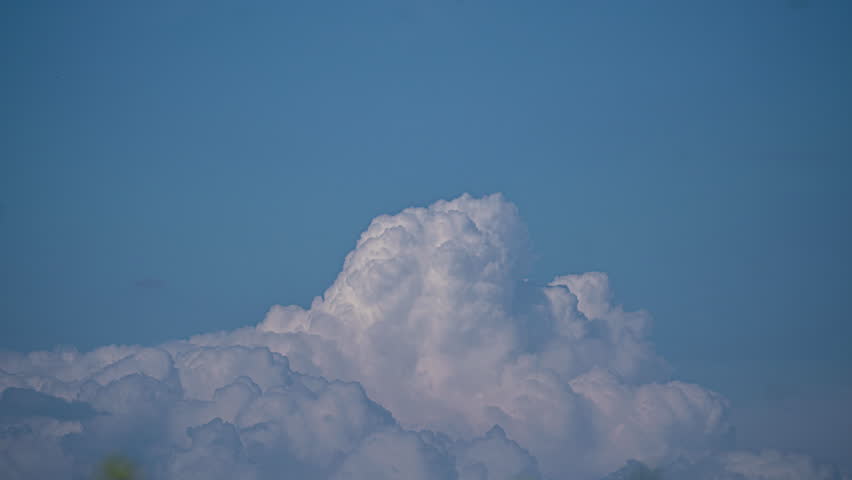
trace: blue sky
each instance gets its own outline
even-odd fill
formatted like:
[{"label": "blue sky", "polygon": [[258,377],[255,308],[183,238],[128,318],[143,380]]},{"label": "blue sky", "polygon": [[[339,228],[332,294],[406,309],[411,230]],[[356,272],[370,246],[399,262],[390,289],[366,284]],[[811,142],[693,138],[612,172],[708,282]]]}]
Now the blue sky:
[{"label": "blue sky", "polygon": [[763,408],[782,397],[826,399],[836,389],[852,389],[852,253],[851,190],[852,128],[852,4],[843,1],[553,2],[407,1],[394,2],[4,2],[0,11],[0,123],[0,348],[25,351],[69,344],[86,350],[106,343],[154,343],[193,334],[257,323],[272,303],[306,305],[332,283],[347,253],[373,217],[468,192],[477,196],[500,191],[517,206],[530,231],[537,259],[530,277],[543,284],[559,273],[607,271],[619,302],[655,316],[653,341],[679,377],[720,390],[737,403]]}]

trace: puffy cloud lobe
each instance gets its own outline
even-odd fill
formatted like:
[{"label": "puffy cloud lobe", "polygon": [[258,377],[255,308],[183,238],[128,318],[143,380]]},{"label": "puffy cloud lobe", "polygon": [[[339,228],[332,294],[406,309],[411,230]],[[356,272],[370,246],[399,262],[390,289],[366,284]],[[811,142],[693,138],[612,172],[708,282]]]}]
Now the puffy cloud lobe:
[{"label": "puffy cloud lobe", "polygon": [[353,479],[406,480],[456,479],[457,475],[455,469],[448,456],[433,446],[426,443],[414,432],[384,431],[372,435],[364,440],[357,449],[345,458],[339,470],[331,477],[335,480]]},{"label": "puffy cloud lobe", "polygon": [[[772,461],[736,463],[736,454],[721,454],[730,438],[724,398],[698,386],[668,380],[669,370],[646,339],[650,318],[645,312],[627,312],[613,304],[606,274],[561,275],[545,286],[523,281],[529,258],[527,234],[515,207],[498,195],[478,199],[466,196],[376,218],[362,235],[332,286],[308,308],[274,306],[258,326],[207,334],[153,348],[111,346],[84,353],[68,349],[46,352],[0,354],[0,387],[29,395],[50,395],[43,408],[29,411],[5,409],[2,467],[22,478],[51,478],[85,478],[99,459],[116,448],[132,456],[154,478],[359,478],[454,479],[557,478],[596,479],[633,459],[665,466],[679,458],[705,458],[749,480],[776,467]],[[71,418],[57,412],[71,404],[98,414]],[[28,460],[27,453],[41,449],[48,453],[49,466]]]},{"label": "puffy cloud lobe", "polygon": [[[286,358],[262,348],[226,347],[203,347],[176,356],[214,392],[192,385],[184,393],[173,376],[159,380],[137,372],[101,385],[94,381],[81,382],[78,401],[70,402],[30,390],[9,388],[3,393],[16,405],[19,398],[39,398],[37,408],[5,410],[4,451],[1,467],[21,478],[88,478],[98,462],[111,452],[121,451],[143,464],[145,473],[157,478],[254,479],[279,478],[283,471],[295,478],[395,478],[458,479],[454,442],[445,437],[402,430],[389,412],[369,399],[359,384],[307,376],[288,369]],[[473,463],[496,472],[534,469],[534,460],[516,444],[500,434],[457,445],[465,466]],[[480,452],[485,441],[504,457],[475,458]],[[262,388],[248,376],[255,370],[266,385]],[[78,418],[72,423],[56,421],[54,417]]]},{"label": "puffy cloud lobe", "polygon": [[638,461],[630,461],[621,469],[607,476],[603,480],[630,480],[639,479],[678,480],[688,479],[693,480],[846,480],[850,478],[831,466],[819,464],[806,456],[794,454],[786,454],[770,450],[758,452],[739,451],[719,453],[694,460],[680,460],[664,466],[653,469]]},{"label": "puffy cloud lobe", "polygon": [[502,427],[495,426],[482,437],[469,442],[459,442],[453,445],[453,453],[456,458],[461,480],[486,480],[490,478],[520,478],[531,479],[540,478],[540,474],[536,459],[516,443],[507,437]]},{"label": "puffy cloud lobe", "polygon": [[[120,451],[139,461],[146,473],[156,478],[279,478],[281,472],[288,472],[301,478],[329,478],[372,434],[399,428],[390,413],[369,399],[359,384],[306,376],[290,370],[284,357],[262,348],[226,347],[201,347],[177,354],[170,371],[186,368],[200,383],[189,382],[184,391],[179,373],[159,379],[135,372],[102,385],[93,379],[79,382],[78,399],[72,403],[36,391],[10,388],[4,392],[4,401],[24,397],[40,399],[37,408],[4,410],[4,469],[20,473],[19,478],[42,478],[49,470],[51,478],[88,478],[98,462],[111,452]],[[412,468],[433,464],[433,458],[419,459],[428,452],[415,451],[404,460],[415,462]],[[56,453],[53,471],[40,464],[41,452]],[[69,418],[69,407],[75,408],[74,423],[63,427],[54,417]],[[442,461],[454,468],[450,456]],[[259,384],[250,376],[256,371]]]},{"label": "puffy cloud lobe", "polygon": [[237,430],[234,425],[217,418],[203,425],[189,428],[188,434],[191,439],[191,448],[174,453],[169,463],[167,470],[170,478],[179,478],[189,480],[241,479],[252,480],[257,478],[256,465],[246,462],[244,448]]},{"label": "puffy cloud lobe", "polygon": [[759,453],[743,452],[732,452],[722,455],[709,462],[704,475],[710,478],[712,469],[720,469],[733,478],[737,476],[747,479],[774,480],[840,480],[849,476],[843,476],[833,467],[826,465],[821,465],[806,456],[793,454],[784,454],[774,451],[764,451]]},{"label": "puffy cloud lobe", "polygon": [[[669,370],[645,340],[649,319],[644,312],[626,312],[612,304],[607,277],[599,273],[558,277],[546,287],[521,281],[529,259],[527,234],[514,206],[497,195],[479,199],[464,197],[375,219],[346,259],[342,272],[323,297],[315,300],[310,309],[274,307],[255,332],[240,332],[216,341],[261,344],[290,357],[296,369],[313,370],[330,377],[357,380],[407,427],[439,430],[460,438],[473,438],[497,423],[538,458],[544,470],[551,474],[601,474],[618,466],[625,458],[674,455],[682,442],[701,449],[716,445],[727,435],[722,397],[697,387],[665,382]],[[308,346],[325,340],[334,352],[320,356],[305,350],[290,351],[294,338],[303,338]],[[607,382],[589,380],[597,372],[608,372]],[[593,391],[596,387],[618,397],[617,402]],[[664,401],[655,409],[645,409],[646,402]],[[654,387],[638,388],[645,382],[657,382]],[[645,446],[646,437],[655,447]]]}]

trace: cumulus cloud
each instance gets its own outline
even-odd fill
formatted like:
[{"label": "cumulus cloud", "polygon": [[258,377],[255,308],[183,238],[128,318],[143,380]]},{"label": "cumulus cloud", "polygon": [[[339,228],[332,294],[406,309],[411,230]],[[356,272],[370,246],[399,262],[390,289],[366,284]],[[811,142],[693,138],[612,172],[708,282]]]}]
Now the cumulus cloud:
[{"label": "cumulus cloud", "polygon": [[633,480],[637,479],[680,480],[686,479],[693,480],[842,480],[849,477],[844,476],[833,466],[817,464],[814,460],[802,455],[788,454],[770,450],[757,452],[740,451],[719,453],[693,461],[681,460],[653,469],[640,462],[634,460],[630,461],[621,469],[607,476],[604,480]]},{"label": "cumulus cloud", "polygon": [[[207,334],[150,348],[109,346],[86,353],[69,350],[0,354],[0,388],[5,389],[1,468],[23,478],[43,478],[48,467],[52,478],[85,478],[102,456],[117,450],[132,456],[154,478],[476,479],[547,478],[597,479],[626,465],[615,476],[646,465],[724,473],[734,479],[782,479],[786,471],[822,475],[819,465],[801,466],[796,459],[734,452],[725,398],[702,387],[670,380],[668,367],[648,342],[649,315],[614,305],[606,274],[561,275],[545,286],[523,281],[530,257],[528,235],[515,207],[499,195],[477,198],[466,196],[374,219],[345,261],[337,280],[308,308],[275,305],[257,326]],[[6,408],[23,397],[37,399],[38,408]],[[46,452],[49,465],[26,459],[33,450]],[[69,415],[71,409],[88,415]]]}]

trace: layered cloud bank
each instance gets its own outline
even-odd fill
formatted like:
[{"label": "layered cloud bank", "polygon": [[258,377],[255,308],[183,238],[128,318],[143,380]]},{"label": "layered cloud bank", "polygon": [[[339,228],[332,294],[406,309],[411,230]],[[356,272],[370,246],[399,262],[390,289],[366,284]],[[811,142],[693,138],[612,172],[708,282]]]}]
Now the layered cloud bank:
[{"label": "layered cloud bank", "polygon": [[374,219],[347,258],[335,283],[308,308],[274,306],[258,326],[199,336],[150,348],[109,346],[85,354],[71,350],[0,354],[0,470],[10,479],[89,478],[99,459],[118,450],[136,459],[150,478],[165,479],[538,479],[631,479],[650,474],[665,479],[783,480],[844,478],[835,470],[799,456],[775,452],[736,452],[725,398],[700,386],[670,380],[668,367],[647,342],[649,319],[645,312],[628,312],[613,304],[606,274],[561,275],[545,286],[523,281],[529,255],[527,234],[515,207],[498,195],[478,199],[467,196]]}]

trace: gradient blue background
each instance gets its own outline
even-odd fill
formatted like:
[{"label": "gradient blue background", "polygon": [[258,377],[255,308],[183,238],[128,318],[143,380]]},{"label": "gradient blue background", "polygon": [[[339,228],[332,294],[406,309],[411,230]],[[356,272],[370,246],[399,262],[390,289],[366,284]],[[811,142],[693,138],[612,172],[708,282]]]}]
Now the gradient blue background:
[{"label": "gradient blue background", "polygon": [[[530,229],[538,259],[531,278],[544,283],[557,274],[595,270],[609,273],[619,302],[654,314],[656,346],[681,378],[718,389],[734,401],[742,444],[798,449],[841,462],[852,444],[852,417],[843,399],[852,399],[852,188],[852,3],[844,1],[511,1],[74,2],[26,0],[0,4],[0,349],[31,350],[69,344],[85,350],[105,343],[154,343],[197,333],[255,324],[272,303],[306,305],[332,282],[344,258],[372,217],[468,192],[477,195],[500,191],[517,204]],[[777,419],[802,415],[797,427]]]}]

